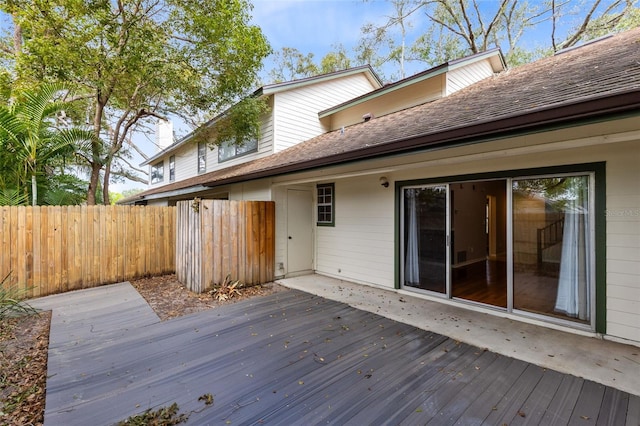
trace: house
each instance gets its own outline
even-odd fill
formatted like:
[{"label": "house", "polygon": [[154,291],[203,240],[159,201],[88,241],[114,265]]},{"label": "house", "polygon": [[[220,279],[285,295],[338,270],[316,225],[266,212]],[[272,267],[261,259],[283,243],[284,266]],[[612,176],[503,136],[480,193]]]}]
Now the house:
[{"label": "house", "polygon": [[[211,173],[277,153],[291,146],[324,133],[329,130],[318,118],[317,112],[382,87],[380,79],[368,65],[343,71],[294,81],[263,86],[254,92],[253,96],[265,98],[270,110],[261,118],[260,139],[248,141],[242,146],[226,145],[212,149],[204,142],[194,143],[194,132],[167,147],[163,148],[140,165],[150,167],[149,191],[144,192],[144,204],[162,205],[173,204],[178,200],[191,199],[195,196],[203,198],[227,198],[230,194],[192,183],[199,180],[207,181]],[[203,126],[210,126],[221,117],[217,117]]]},{"label": "house", "polygon": [[[385,93],[385,86],[317,112],[328,131],[280,151],[188,180],[173,187],[148,189],[136,201],[149,200],[191,188],[227,194],[229,199],[268,199],[276,202],[276,273],[280,276],[314,273],[362,284],[404,291],[433,300],[577,333],[640,345],[640,60],[640,28],[596,41],[517,68],[492,75],[449,94],[402,108],[400,104],[385,112],[400,88]],[[446,65],[430,77],[436,78],[447,69]]]}]

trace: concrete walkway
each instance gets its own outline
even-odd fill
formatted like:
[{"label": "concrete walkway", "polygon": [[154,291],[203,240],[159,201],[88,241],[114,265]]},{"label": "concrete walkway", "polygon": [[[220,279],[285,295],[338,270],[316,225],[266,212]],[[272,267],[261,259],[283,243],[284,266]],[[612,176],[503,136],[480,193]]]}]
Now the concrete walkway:
[{"label": "concrete walkway", "polygon": [[429,331],[435,332],[466,343],[564,373],[570,374],[625,391],[640,396],[640,348],[587,336],[583,336],[471,310],[422,298],[405,291],[392,291],[353,283],[317,275],[307,275],[298,277],[278,280],[281,285],[307,292],[336,301]]}]

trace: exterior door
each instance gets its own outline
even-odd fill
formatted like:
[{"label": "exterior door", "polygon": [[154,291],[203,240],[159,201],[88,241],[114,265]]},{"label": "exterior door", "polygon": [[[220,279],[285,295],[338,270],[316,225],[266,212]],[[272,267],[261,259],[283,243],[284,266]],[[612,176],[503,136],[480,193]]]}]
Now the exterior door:
[{"label": "exterior door", "polygon": [[311,191],[290,189],[288,192],[287,215],[287,275],[305,272],[312,270],[313,250],[313,245],[312,232],[313,228],[312,215],[312,196]]},{"label": "exterior door", "polygon": [[402,235],[403,255],[403,285],[416,288],[446,294],[447,288],[447,185],[436,185],[432,186],[410,187],[403,188],[403,217],[404,231]]}]

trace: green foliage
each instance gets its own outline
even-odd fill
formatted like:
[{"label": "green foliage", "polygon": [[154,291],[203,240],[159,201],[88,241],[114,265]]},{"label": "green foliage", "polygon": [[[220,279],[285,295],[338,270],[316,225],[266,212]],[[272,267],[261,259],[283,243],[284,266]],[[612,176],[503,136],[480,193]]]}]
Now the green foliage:
[{"label": "green foliage", "polygon": [[329,73],[347,69],[351,67],[352,60],[349,57],[348,53],[343,45],[339,44],[332,47],[336,50],[326,54],[321,60],[320,64],[320,68],[322,73]]},{"label": "green foliage", "polygon": [[273,58],[275,66],[269,73],[270,80],[276,83],[313,76],[320,73],[320,68],[314,63],[314,54],[310,53],[305,55],[295,48],[288,47],[284,47],[279,51],[274,53]]},{"label": "green foliage", "polygon": [[67,205],[78,205],[84,203],[86,200],[86,187],[87,183],[81,179],[73,175],[67,174],[56,174],[55,176],[51,176],[49,180],[49,186],[42,199],[44,205],[54,205],[58,206]]},{"label": "green foliage", "polygon": [[128,425],[133,426],[147,426],[151,425],[156,426],[171,426],[185,423],[188,419],[188,414],[179,414],[179,405],[175,402],[168,407],[162,407],[154,411],[150,409],[139,415],[132,416],[125,420],[117,423],[118,426],[124,426]]},{"label": "green foliage", "polygon": [[44,193],[55,186],[55,182],[63,182],[65,158],[72,157],[81,145],[88,143],[94,138],[92,132],[70,126],[66,119],[65,109],[70,105],[63,98],[70,95],[69,86],[63,84],[47,83],[34,87],[13,91],[9,104],[0,105],[0,165],[4,171],[0,183],[0,190],[5,195],[0,200],[10,204],[23,204],[25,196],[39,202],[32,183],[35,179],[37,190]]},{"label": "green foliage", "polygon": [[37,310],[24,301],[25,296],[25,292],[10,286],[7,283],[11,274],[9,274],[0,281],[0,320],[10,317],[37,314]]},{"label": "green foliage", "polygon": [[260,122],[259,118],[268,111],[268,106],[264,98],[248,97],[239,102],[229,109],[225,114],[213,121],[211,125],[203,126],[197,130],[193,138],[194,142],[203,141],[212,146],[219,146],[223,144],[229,144],[241,146],[248,140],[258,140],[260,137]]},{"label": "green foliage", "polygon": [[15,52],[14,63],[16,74],[24,81],[48,80],[77,82],[82,88],[85,115],[92,126],[95,137],[89,151],[83,157],[91,173],[87,198],[89,204],[95,204],[99,180],[103,179],[103,202],[108,203],[108,189],[113,165],[117,162],[120,151],[142,124],[173,113],[183,117],[216,116],[252,89],[262,61],[270,52],[270,48],[260,28],[249,24],[251,5],[247,0],[210,1],[206,0],[144,0],[129,2],[59,0],[17,1],[0,0],[0,6],[22,30],[24,42],[21,51]]},{"label": "green foliage", "polygon": [[17,189],[7,188],[0,188],[0,206],[17,206],[24,205],[28,204],[28,194],[21,192]]}]

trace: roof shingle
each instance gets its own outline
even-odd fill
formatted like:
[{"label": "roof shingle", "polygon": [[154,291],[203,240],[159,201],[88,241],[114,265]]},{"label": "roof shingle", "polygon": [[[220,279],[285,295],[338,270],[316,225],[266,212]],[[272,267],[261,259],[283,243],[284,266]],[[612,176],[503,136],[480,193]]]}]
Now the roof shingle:
[{"label": "roof shingle", "polygon": [[316,137],[273,155],[146,191],[137,196],[141,197],[199,185],[216,186],[244,180],[254,179],[410,150],[426,149],[430,146],[458,141],[463,138],[478,137],[516,129],[524,129],[556,122],[597,116],[602,114],[640,109],[640,28],[629,31],[516,68],[486,79],[444,98],[374,119]]}]

